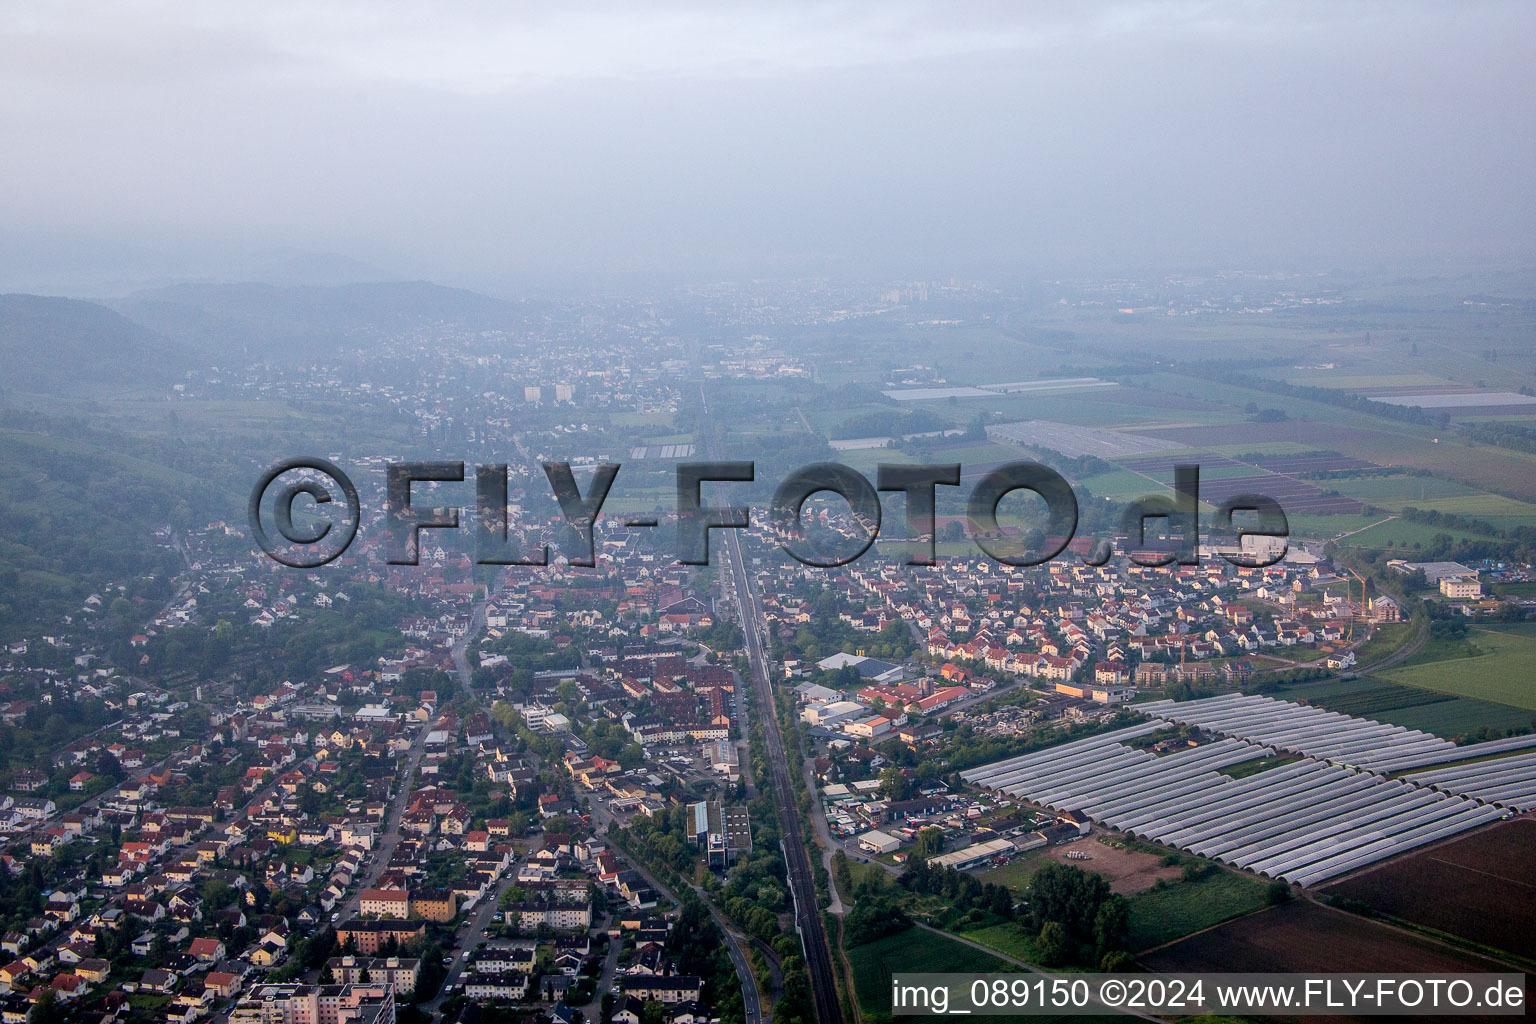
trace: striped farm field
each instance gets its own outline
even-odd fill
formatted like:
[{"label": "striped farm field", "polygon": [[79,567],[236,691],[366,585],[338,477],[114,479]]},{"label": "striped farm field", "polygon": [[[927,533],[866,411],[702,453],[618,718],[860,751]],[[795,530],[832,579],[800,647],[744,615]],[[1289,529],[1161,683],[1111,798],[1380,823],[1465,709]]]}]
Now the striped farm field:
[{"label": "striped farm field", "polygon": [[1450,694],[1375,678],[1331,680],[1286,686],[1278,695],[1288,700],[1305,702],[1325,709],[1419,730],[1450,739],[1473,734],[1484,728],[1500,732],[1532,726],[1531,712],[1505,704]]}]

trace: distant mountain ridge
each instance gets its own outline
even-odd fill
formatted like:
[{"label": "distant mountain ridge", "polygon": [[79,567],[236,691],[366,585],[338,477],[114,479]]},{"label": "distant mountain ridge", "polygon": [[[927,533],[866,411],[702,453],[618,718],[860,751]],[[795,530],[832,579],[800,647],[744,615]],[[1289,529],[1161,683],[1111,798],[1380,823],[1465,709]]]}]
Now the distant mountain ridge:
[{"label": "distant mountain ridge", "polygon": [[466,290],[415,281],[333,285],[179,284],[101,302],[16,293],[0,295],[0,359],[5,369],[0,388],[53,395],[84,385],[115,385],[119,390],[168,386],[184,369],[197,364],[267,360],[292,362],[329,354],[346,345],[367,343],[369,332],[437,323],[455,324],[470,330],[506,328],[522,321],[530,307]]},{"label": "distant mountain ridge", "polygon": [[4,365],[3,385],[6,389],[53,394],[87,384],[113,384],[127,387],[168,385],[189,357],[185,349],[168,338],[99,304],[81,300],[23,294],[0,294],[0,365]]},{"label": "distant mountain ridge", "polygon": [[353,340],[360,329],[427,322],[455,322],[474,329],[505,326],[521,315],[519,306],[475,292],[418,281],[323,286],[250,284],[181,284],[135,293],[107,305],[138,323],[187,346],[215,356],[236,354],[248,359],[288,359],[333,349]]}]

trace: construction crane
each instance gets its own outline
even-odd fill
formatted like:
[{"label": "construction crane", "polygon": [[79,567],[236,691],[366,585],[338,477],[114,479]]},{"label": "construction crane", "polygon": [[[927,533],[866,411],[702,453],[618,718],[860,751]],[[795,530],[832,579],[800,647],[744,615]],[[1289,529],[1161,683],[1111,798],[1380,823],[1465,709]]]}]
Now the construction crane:
[{"label": "construction crane", "polygon": [[[1359,609],[1362,614],[1366,606],[1366,579],[1350,566],[1344,566],[1348,572],[1360,581],[1362,588]],[[1354,627],[1357,616],[1352,612],[1350,619],[1349,627],[1346,637],[1346,644],[1352,641]],[[1350,586],[1346,580],[1346,599],[1350,601]]]}]

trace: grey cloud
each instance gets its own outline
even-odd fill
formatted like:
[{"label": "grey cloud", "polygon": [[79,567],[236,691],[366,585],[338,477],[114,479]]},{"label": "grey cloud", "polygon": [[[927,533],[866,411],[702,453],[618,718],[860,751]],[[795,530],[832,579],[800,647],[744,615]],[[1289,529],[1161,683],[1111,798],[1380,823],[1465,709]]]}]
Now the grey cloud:
[{"label": "grey cloud", "polygon": [[61,229],[143,245],[181,245],[187,236],[338,251],[403,272],[463,281],[646,268],[697,270],[826,266],[937,270],[1000,262],[1115,261],[1522,247],[1532,235],[1533,6],[1495,4],[924,4],[406,5],[402,4],[56,5],[0,15],[0,127],[14,156],[0,165],[0,228]]}]

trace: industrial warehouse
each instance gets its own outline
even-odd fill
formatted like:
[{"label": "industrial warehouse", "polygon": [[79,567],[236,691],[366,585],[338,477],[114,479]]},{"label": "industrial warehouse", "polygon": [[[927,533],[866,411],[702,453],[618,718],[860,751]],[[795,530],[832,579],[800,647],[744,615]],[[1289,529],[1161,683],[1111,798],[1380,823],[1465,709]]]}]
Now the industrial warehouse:
[{"label": "industrial warehouse", "polygon": [[[1418,731],[1263,697],[1231,695],[1187,702],[1157,701],[1135,707],[1155,720],[962,772],[968,783],[1060,812],[1076,811],[1105,826],[1270,877],[1308,887],[1536,805],[1536,753],[1517,752],[1536,743],[1531,736],[1459,746]],[[1293,759],[1250,774],[1223,771],[1280,754]],[[1179,744],[1151,742],[1181,726],[1196,733]],[[1415,773],[1411,769],[1502,755],[1508,756]]]}]

